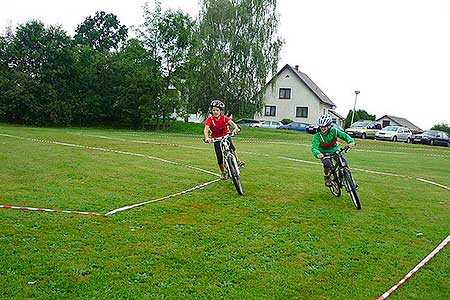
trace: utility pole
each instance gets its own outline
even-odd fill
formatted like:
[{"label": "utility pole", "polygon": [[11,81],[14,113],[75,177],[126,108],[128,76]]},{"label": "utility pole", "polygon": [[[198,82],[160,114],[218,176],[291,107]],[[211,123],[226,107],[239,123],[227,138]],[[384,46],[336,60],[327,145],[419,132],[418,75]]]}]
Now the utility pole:
[{"label": "utility pole", "polygon": [[355,109],[358,95],[361,92],[357,90],[355,92],[354,90],[355,96],[355,98],[353,110],[352,117],[351,121],[350,126],[353,124],[354,120]]}]

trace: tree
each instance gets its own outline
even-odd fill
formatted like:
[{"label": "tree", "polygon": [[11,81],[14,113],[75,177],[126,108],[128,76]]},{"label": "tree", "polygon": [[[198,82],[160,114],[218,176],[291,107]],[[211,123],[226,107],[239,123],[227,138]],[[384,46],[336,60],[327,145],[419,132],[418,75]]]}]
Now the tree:
[{"label": "tree", "polygon": [[[370,115],[367,111],[363,110],[356,110],[354,116],[354,122],[361,120],[374,120],[376,119],[376,115]],[[351,123],[353,111],[351,110],[349,110],[349,111],[346,118],[344,122],[344,129],[349,128],[351,124],[349,123]]]},{"label": "tree", "polygon": [[33,20],[18,26],[15,33],[11,33],[7,39],[3,38],[2,55],[2,75],[9,78],[1,80],[1,91],[0,98],[3,118],[9,121],[22,123],[39,125],[55,123],[57,113],[62,124],[70,122],[70,90],[67,85],[70,81],[72,61],[71,42],[70,37],[58,26],[51,26],[46,28],[42,22]]},{"label": "tree", "polygon": [[262,95],[258,93],[265,84],[268,75],[276,73],[282,41],[277,34],[278,24],[278,15],[276,11],[276,0],[203,0],[199,21],[199,36],[200,42],[197,55],[202,59],[195,68],[197,85],[192,99],[200,112],[207,113],[209,102],[216,98],[221,99],[225,102],[228,113],[239,116],[252,116],[263,108]]},{"label": "tree", "polygon": [[158,124],[161,119],[164,127],[169,117],[187,102],[181,102],[186,96],[185,92],[187,88],[188,77],[190,76],[189,67],[189,54],[193,45],[193,39],[195,23],[190,16],[180,11],[174,11],[170,10],[162,12],[160,2],[155,0],[155,8],[151,10],[148,3],[144,6],[144,17],[145,21],[138,31],[139,36],[146,48],[151,54],[154,60],[159,63],[159,70],[161,75],[164,80],[160,96],[154,107],[154,118]]},{"label": "tree", "polygon": [[144,124],[154,117],[154,108],[157,104],[163,90],[163,79],[159,71],[159,64],[154,60],[149,52],[144,47],[141,41],[133,39],[127,42],[119,54],[118,53],[112,66],[115,75],[114,86],[113,111],[118,122],[123,126],[138,128],[142,128]]},{"label": "tree", "polygon": [[115,15],[111,13],[107,13],[103,11],[97,11],[94,17],[89,16],[77,27],[74,39],[75,43],[82,45],[87,45],[97,50],[101,51],[118,50],[120,45],[127,39],[128,34],[128,30],[125,25],[120,25],[119,21]]},{"label": "tree", "polygon": [[442,124],[437,124],[432,127],[431,130],[437,130],[447,132],[449,135],[450,133],[450,128],[448,124],[446,123],[440,123]]}]

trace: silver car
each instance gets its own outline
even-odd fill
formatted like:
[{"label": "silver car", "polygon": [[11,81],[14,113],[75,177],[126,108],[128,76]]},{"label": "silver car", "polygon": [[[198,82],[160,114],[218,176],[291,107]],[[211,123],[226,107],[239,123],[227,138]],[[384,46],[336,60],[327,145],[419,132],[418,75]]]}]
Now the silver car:
[{"label": "silver car", "polygon": [[273,128],[275,129],[282,125],[282,123],[278,121],[265,120],[267,121],[263,121],[261,125],[261,128]]},{"label": "silver car", "polygon": [[410,143],[412,139],[412,134],[411,130],[405,127],[397,126],[387,126],[375,134],[375,138],[376,140],[380,140],[401,141],[409,143]]}]

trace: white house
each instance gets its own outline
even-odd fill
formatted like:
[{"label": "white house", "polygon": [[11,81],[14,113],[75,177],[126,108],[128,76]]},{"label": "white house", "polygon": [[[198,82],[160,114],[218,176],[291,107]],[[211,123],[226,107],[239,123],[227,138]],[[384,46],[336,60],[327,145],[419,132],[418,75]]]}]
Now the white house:
[{"label": "white house", "polygon": [[423,132],[423,130],[411,122],[404,118],[392,116],[390,115],[385,115],[382,117],[377,119],[376,121],[380,123],[381,123],[383,128],[390,125],[401,126],[408,128],[414,133]]},{"label": "white house", "polygon": [[287,63],[266,85],[261,91],[263,94],[264,110],[255,116],[255,119],[275,120],[290,119],[294,121],[315,124],[320,115],[329,112],[338,125],[342,126],[344,118],[333,110],[337,107],[314,82],[305,74],[298,70],[298,66],[292,67]]}]

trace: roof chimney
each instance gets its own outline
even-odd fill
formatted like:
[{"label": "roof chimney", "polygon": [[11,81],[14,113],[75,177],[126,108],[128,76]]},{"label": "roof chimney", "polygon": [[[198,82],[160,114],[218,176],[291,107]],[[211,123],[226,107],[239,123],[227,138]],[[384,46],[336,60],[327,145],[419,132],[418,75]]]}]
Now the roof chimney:
[{"label": "roof chimney", "polygon": [[295,65],[295,70],[298,71],[299,71],[298,68],[299,70],[299,65]]}]

